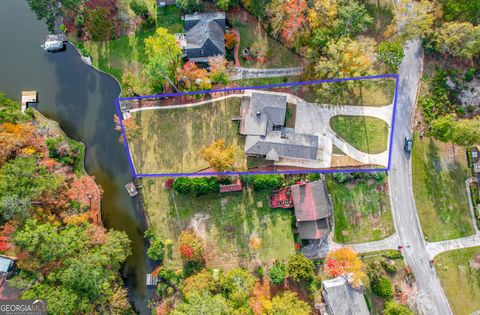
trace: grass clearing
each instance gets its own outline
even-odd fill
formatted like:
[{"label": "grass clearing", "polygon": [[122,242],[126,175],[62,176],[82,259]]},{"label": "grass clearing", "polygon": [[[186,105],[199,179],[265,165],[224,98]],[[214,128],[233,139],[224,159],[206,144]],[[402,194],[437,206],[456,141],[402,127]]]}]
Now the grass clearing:
[{"label": "grass clearing", "polygon": [[362,152],[373,154],[384,152],[387,148],[388,138],[388,124],[382,120],[377,118],[367,116],[363,117],[355,116],[345,116],[339,115],[331,118],[330,123],[331,127],[337,135]]},{"label": "grass clearing", "polygon": [[[269,191],[259,192],[245,189],[241,192],[223,194],[217,193],[198,196],[174,194],[178,211],[178,220],[172,199],[171,192],[163,188],[164,179],[145,179],[144,183],[143,194],[150,225],[164,237],[173,240],[174,245],[173,252],[165,261],[165,265],[178,267],[180,260],[176,245],[176,241],[182,229],[193,226],[205,239],[207,262],[208,267],[223,267],[227,269],[234,267],[240,264],[248,266],[257,259],[265,263],[287,258],[295,253],[293,229],[292,227],[294,219],[292,211],[287,209],[270,209],[269,204]],[[252,252],[248,246],[251,235],[259,236],[262,240],[262,244],[258,252]]]},{"label": "grass clearing", "polygon": [[358,81],[336,82],[331,82],[308,86],[304,87],[303,98],[308,101],[323,104],[341,105],[364,106],[380,107],[392,104],[395,92],[395,79],[383,78],[385,79],[377,79]]},{"label": "grass clearing", "polygon": [[413,140],[412,161],[413,190],[415,194],[416,206],[425,238],[431,242],[458,238],[474,234],[465,184],[465,181],[468,177],[468,169],[466,162],[464,149],[455,145],[455,149],[451,144],[447,144],[428,138],[421,139],[416,133]]},{"label": "grass clearing", "polygon": [[435,266],[441,283],[454,314],[459,315],[466,315],[471,314],[480,309],[480,272],[471,267],[469,263],[476,255],[480,254],[480,247],[469,248],[449,251],[440,254],[435,257]]},{"label": "grass clearing", "polygon": [[[93,65],[106,72],[112,75],[121,82],[123,73],[130,72],[140,75],[146,62],[144,40],[155,32],[155,28],[147,30],[140,30],[131,34],[122,36],[116,39],[102,42],[86,41],[85,46],[92,57]],[[170,5],[162,8],[157,8],[157,13],[153,15],[156,19],[156,26],[167,28],[171,34],[183,31],[183,21],[181,20],[182,14],[180,9],[175,6]],[[144,3],[146,3],[152,13],[155,6],[155,1],[149,1]],[[123,5],[123,11],[132,14],[127,5]]]},{"label": "grass clearing", "polygon": [[244,170],[246,166],[244,150],[244,138],[238,134],[239,122],[230,121],[232,116],[239,116],[241,99],[235,97],[194,107],[160,110],[152,110],[136,112],[132,115],[140,129],[138,136],[129,141],[132,157],[138,173],[185,173],[196,172],[208,168],[209,164],[201,158],[199,152],[202,146],[210,144],[216,140],[223,138],[226,144],[235,146],[236,170]]},{"label": "grass clearing", "polygon": [[[285,47],[279,42],[269,36],[255,17],[249,13],[242,9],[235,9],[227,13],[227,17],[232,26],[240,32],[240,44],[239,55],[241,66],[249,68],[279,68],[300,66],[301,62],[301,58],[296,54]],[[241,56],[242,49],[251,47],[253,43],[260,40],[266,42],[268,49],[266,61],[265,63],[260,63],[253,60],[244,60]]]},{"label": "grass clearing", "polygon": [[338,184],[330,175],[326,180],[328,190],[331,195],[334,208],[334,220],[335,224],[334,235],[334,241],[341,243],[357,243],[381,240],[393,234],[395,231],[388,193],[388,186],[386,177],[382,182],[377,182],[373,180],[365,181],[360,181],[356,183]]}]

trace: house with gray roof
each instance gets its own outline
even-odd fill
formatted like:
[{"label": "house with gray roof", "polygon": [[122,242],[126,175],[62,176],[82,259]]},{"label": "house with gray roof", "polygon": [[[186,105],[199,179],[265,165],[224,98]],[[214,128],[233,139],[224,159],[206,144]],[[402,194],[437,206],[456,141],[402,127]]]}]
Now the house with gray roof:
[{"label": "house with gray roof", "polygon": [[224,12],[202,13],[187,14],[184,18],[185,24],[185,35],[184,50],[187,58],[193,62],[208,62],[209,57],[220,55],[225,55],[225,27],[226,25]]},{"label": "house with gray roof", "polygon": [[352,275],[344,275],[328,280],[322,281],[323,287],[322,293],[327,307],[327,311],[326,314],[331,315],[370,315],[363,293],[363,286],[356,288],[352,286],[349,279]]},{"label": "house with gray roof", "polygon": [[273,161],[278,161],[282,158],[296,159],[301,160],[316,160],[319,146],[319,141],[318,136],[314,135],[296,133],[294,128],[286,128],[285,124],[287,99],[287,95],[261,92],[253,92],[251,98],[242,100],[241,119],[242,119],[240,133],[246,136],[245,151],[248,156],[261,157]]}]

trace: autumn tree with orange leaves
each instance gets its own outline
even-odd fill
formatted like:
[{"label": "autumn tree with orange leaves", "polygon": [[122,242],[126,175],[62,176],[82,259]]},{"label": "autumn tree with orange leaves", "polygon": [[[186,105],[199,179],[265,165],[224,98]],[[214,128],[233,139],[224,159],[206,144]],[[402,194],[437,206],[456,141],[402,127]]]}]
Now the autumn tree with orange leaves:
[{"label": "autumn tree with orange leaves", "polygon": [[180,67],[177,71],[176,79],[179,83],[186,91],[190,91],[205,90],[211,89],[211,81],[208,75],[208,71],[206,69],[198,67],[197,63],[187,61],[181,69]]},{"label": "autumn tree with orange leaves", "polygon": [[342,275],[351,274],[353,275],[353,286],[359,286],[361,282],[361,278],[365,276],[365,274],[363,271],[363,264],[358,255],[358,254],[349,247],[344,247],[333,251],[329,252],[325,260],[324,269],[328,276],[334,278]]},{"label": "autumn tree with orange leaves", "polygon": [[307,18],[306,17],[308,6],[306,0],[273,0],[267,8],[267,13],[270,18],[270,22],[272,29],[272,36],[279,36],[288,46],[292,47],[299,35],[306,25]]}]

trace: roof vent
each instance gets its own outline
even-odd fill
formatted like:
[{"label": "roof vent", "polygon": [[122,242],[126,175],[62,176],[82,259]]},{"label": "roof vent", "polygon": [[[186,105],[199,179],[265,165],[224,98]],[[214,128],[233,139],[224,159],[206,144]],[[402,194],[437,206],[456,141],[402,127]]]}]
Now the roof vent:
[{"label": "roof vent", "polygon": [[258,110],[256,113],[257,116],[260,116],[261,114],[260,110],[259,112]]},{"label": "roof vent", "polygon": [[204,33],[207,33],[209,31],[206,29],[205,28]]}]

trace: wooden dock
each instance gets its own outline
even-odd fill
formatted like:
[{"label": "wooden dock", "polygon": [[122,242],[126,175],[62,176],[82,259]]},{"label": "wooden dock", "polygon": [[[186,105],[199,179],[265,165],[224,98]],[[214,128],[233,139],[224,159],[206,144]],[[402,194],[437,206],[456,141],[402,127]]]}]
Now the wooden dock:
[{"label": "wooden dock", "polygon": [[28,105],[28,103],[37,103],[38,99],[38,92],[36,91],[22,91],[21,100],[21,109],[24,113]]},{"label": "wooden dock", "polygon": [[158,282],[158,279],[156,275],[148,274],[146,276],[146,286],[156,286]]}]

